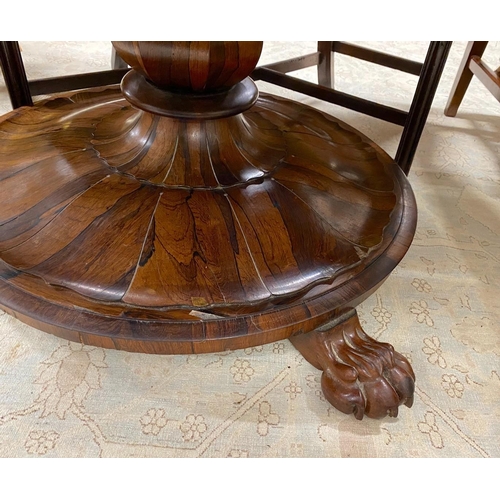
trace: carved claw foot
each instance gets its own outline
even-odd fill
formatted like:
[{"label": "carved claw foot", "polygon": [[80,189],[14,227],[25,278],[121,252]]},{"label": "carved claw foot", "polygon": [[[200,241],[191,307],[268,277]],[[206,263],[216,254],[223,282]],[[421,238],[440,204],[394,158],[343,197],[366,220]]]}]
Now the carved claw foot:
[{"label": "carved claw foot", "polygon": [[372,418],[379,418],[389,415],[396,418],[398,411],[398,406],[404,404],[411,408],[413,399],[415,375],[408,361],[389,344],[379,342],[371,338],[363,331],[356,312],[352,311],[344,320],[331,326],[327,325],[314,331],[289,338],[292,343],[312,365],[323,371],[321,382],[325,397],[336,409],[348,414],[353,413],[359,421],[365,415]]}]

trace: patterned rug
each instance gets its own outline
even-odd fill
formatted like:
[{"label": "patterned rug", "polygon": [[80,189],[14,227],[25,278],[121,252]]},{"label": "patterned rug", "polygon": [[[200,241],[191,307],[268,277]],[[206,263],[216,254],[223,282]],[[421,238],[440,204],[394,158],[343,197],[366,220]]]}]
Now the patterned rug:
[{"label": "patterned rug", "polygon": [[[414,243],[403,262],[380,289],[358,309],[365,330],[376,339],[389,342],[410,359],[417,376],[416,394],[413,408],[402,407],[397,418],[358,421],[333,409],[325,400],[320,389],[319,372],[306,362],[287,340],[255,348],[210,355],[172,356],[141,355],[80,346],[32,329],[0,311],[0,457],[500,457],[500,171],[500,105],[477,80],[473,81],[456,118],[447,118],[442,113],[466,43],[457,41],[452,48],[410,176],[419,207],[419,223]],[[109,68],[110,42],[21,42],[28,77],[37,78]],[[336,59],[336,88],[407,109],[418,78],[339,55]],[[260,89],[286,96],[330,112],[363,132],[394,155],[401,131],[399,127],[260,82]],[[314,42],[265,42],[261,64],[316,50]],[[370,42],[365,45],[422,61],[427,47],[426,42]],[[490,42],[484,59],[495,69],[500,63],[500,42]],[[0,113],[9,112],[10,105],[5,87],[0,79]],[[307,69],[298,74],[314,82],[315,70]]]}]

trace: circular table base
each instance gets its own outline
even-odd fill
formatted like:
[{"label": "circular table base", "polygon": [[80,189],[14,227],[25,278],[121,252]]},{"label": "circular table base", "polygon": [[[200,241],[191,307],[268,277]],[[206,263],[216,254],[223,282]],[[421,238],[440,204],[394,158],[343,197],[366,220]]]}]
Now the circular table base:
[{"label": "circular table base", "polygon": [[[0,307],[33,326],[68,339],[102,347],[163,354],[219,351],[248,347],[289,337],[311,362],[324,371],[329,401],[344,411],[379,416],[411,400],[413,374],[405,359],[365,336],[352,319],[353,308],[378,287],[406,253],[415,231],[416,210],[410,186],[397,165],[377,146],[350,127],[321,112],[281,98],[261,95],[254,106],[241,114],[209,120],[187,120],[155,115],[133,108],[114,87],[67,94],[12,113],[0,123],[0,190],[10,194],[0,199]],[[359,365],[353,371],[367,372],[356,360],[366,351],[384,359],[375,374],[356,375],[341,367],[337,374],[325,360],[344,359],[342,366]],[[327,382],[344,377],[355,396],[339,401]],[[372,381],[374,394],[387,393],[381,405],[371,402],[366,377]],[[335,340],[340,326],[353,333],[352,341]],[[330,342],[317,342],[327,334]],[[354,353],[344,353],[346,344]]]}]

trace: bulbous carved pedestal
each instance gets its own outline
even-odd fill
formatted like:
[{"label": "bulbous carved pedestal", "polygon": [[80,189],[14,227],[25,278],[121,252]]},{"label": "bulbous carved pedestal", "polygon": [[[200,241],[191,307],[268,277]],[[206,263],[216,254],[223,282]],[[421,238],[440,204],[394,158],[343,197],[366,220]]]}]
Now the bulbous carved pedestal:
[{"label": "bulbous carved pedestal", "polygon": [[68,339],[103,347],[162,354],[213,352],[252,346],[289,338],[306,359],[323,372],[322,385],[326,398],[337,408],[358,418],[396,415],[399,404],[411,405],[415,375],[406,360],[389,346],[370,339],[361,329],[353,309],[379,286],[406,253],[415,232],[416,208],[410,186],[398,166],[377,146],[349,126],[310,107],[269,95],[260,95],[248,76],[256,65],[263,45],[259,42],[113,42],[120,56],[134,68],[123,80],[121,91],[115,86],[62,94],[28,108],[19,108],[0,121],[0,306],[26,323]]}]

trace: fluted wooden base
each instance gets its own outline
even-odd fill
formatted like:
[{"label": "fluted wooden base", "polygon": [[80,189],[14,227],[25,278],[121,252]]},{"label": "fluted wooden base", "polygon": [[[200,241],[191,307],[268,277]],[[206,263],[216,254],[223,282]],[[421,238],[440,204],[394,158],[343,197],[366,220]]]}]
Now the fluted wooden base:
[{"label": "fluted wooden base", "polygon": [[[316,330],[349,306],[353,307],[378,287],[407,251],[415,230],[416,210],[410,186],[397,165],[377,146],[350,127],[321,112],[284,99],[262,95],[247,112],[206,120],[165,117],[131,107],[116,86],[62,95],[29,108],[18,109],[0,122],[0,307],[42,330],[76,341],[105,347],[152,353],[213,352],[261,344]],[[382,410],[366,410],[367,415],[378,415]]]}]

